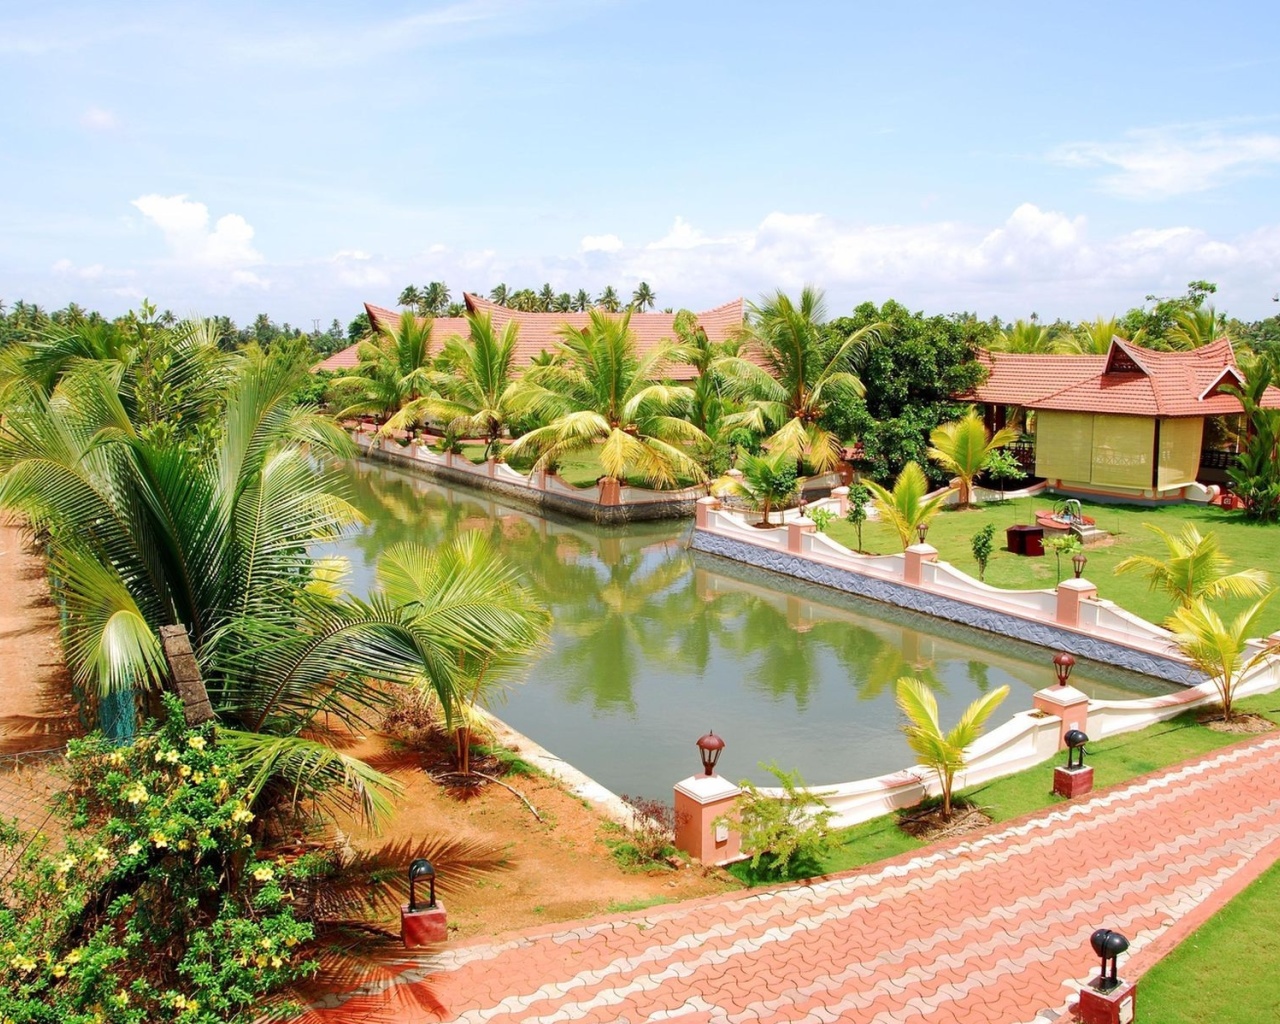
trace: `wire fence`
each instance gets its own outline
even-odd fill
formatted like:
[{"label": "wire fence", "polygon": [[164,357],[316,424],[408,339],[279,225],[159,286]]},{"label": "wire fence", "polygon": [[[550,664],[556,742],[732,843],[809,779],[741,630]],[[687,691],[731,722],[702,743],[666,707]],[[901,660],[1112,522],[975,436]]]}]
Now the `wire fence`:
[{"label": "wire fence", "polygon": [[56,768],[63,760],[67,747],[0,755],[0,820],[16,825],[24,839],[14,848],[0,848],[0,886],[5,882],[20,859],[37,836],[44,835],[55,843],[61,838],[61,821],[54,815],[56,797],[66,786]]}]

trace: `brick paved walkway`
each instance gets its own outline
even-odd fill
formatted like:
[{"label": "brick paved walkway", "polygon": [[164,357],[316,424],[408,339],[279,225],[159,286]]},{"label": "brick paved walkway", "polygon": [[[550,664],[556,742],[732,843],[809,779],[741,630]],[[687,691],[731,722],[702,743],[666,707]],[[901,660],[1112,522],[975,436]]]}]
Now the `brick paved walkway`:
[{"label": "brick paved walkway", "polygon": [[1087,938],[1096,927],[1112,927],[1129,936],[1136,959],[1121,958],[1122,974],[1150,966],[1147,961],[1280,856],[1280,738],[1259,740],[970,839],[943,844],[868,870],[808,885],[720,897],[586,923],[580,927],[524,933],[504,942],[463,946],[408,964],[397,980],[318,1006],[312,1019],[349,1022],[458,1020],[478,1024],[675,1021],[685,1024],[794,1024],[798,1022],[1013,1024],[1052,1017],[1097,969]]}]

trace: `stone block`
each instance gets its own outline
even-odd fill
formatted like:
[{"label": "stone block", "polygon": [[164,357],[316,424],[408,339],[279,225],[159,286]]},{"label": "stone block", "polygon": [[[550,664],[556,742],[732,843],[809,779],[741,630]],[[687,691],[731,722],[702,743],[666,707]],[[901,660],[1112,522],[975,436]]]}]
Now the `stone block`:
[{"label": "stone block", "polygon": [[411,911],[407,904],[401,906],[401,935],[404,946],[408,949],[441,944],[447,940],[447,920],[444,904],[438,900],[434,907],[416,909]]},{"label": "stone block", "polygon": [[1091,766],[1079,767],[1070,769],[1064,766],[1056,766],[1054,772],[1053,793],[1068,799],[1074,799],[1092,792],[1094,771]]},{"label": "stone block", "polygon": [[1080,1001],[1078,1011],[1082,1024],[1130,1024],[1135,1020],[1136,1004],[1136,982],[1121,982],[1119,986],[1109,991],[1104,992],[1099,990],[1096,982],[1081,990]]}]

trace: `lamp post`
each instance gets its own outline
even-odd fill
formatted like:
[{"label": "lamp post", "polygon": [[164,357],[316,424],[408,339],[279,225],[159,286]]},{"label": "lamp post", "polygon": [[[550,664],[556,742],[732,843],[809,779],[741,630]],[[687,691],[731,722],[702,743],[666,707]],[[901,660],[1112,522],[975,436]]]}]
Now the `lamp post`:
[{"label": "lamp post", "polygon": [[725,745],[725,741],[714,733],[714,731],[710,731],[696,741],[705,775],[712,776],[716,765]]},{"label": "lamp post", "polygon": [[929,527],[927,523],[920,523],[915,527],[920,545],[925,543]]},{"label": "lamp post", "polygon": [[1076,662],[1073,656],[1066,652],[1061,652],[1054,657],[1053,662],[1056,675],[1059,685],[1065,687],[1068,683]]},{"label": "lamp post", "polygon": [[1088,737],[1082,730],[1072,729],[1065,734],[1064,741],[1068,749],[1068,760],[1066,766],[1068,770],[1084,769],[1084,756],[1086,752],[1085,746],[1088,741]]},{"label": "lamp post", "polygon": [[[1100,974],[1095,986],[1100,991],[1108,991],[1117,987],[1120,983],[1117,974],[1117,957],[1129,949],[1129,941],[1121,933],[1108,929],[1097,929],[1092,935],[1090,940],[1092,947],[1101,960]],[[1110,961],[1110,974],[1106,971]]]},{"label": "lamp post", "polygon": [[[409,909],[411,913],[423,909],[436,908],[435,886],[436,873],[432,864],[426,858],[418,858],[411,862],[408,873],[409,881]],[[429,898],[424,908],[419,906],[416,899],[416,884],[421,877],[427,879],[429,884]]]},{"label": "lamp post", "polygon": [[1117,977],[1117,957],[1129,949],[1129,940],[1118,932],[1103,927],[1091,933],[1090,944],[1101,961],[1100,977],[1081,990],[1078,1012],[1082,1024],[1127,1024],[1135,1019],[1136,999],[1136,984],[1131,981],[1123,981]]},{"label": "lamp post", "polygon": [[1072,562],[1076,579],[1080,579],[1088,560],[1082,552],[1079,552],[1072,557]]}]

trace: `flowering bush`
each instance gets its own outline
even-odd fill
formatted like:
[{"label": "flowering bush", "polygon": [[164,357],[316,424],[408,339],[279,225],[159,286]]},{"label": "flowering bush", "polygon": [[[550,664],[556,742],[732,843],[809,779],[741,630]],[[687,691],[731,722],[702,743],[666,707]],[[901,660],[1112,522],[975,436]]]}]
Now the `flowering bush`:
[{"label": "flowering bush", "polygon": [[0,893],[0,1021],[4,1024],[143,1024],[161,1020],[190,1024],[260,1018],[271,994],[315,970],[299,949],[312,938],[312,925],[294,914],[290,887],[310,876],[306,860],[290,865],[257,859],[253,831],[254,816],[243,798],[231,753],[217,745],[212,728],[187,731],[179,704],[173,703],[164,729],[121,748],[97,736],[70,744],[66,768],[68,787],[58,811],[66,826],[62,841],[0,827],[0,843],[17,862]]}]

